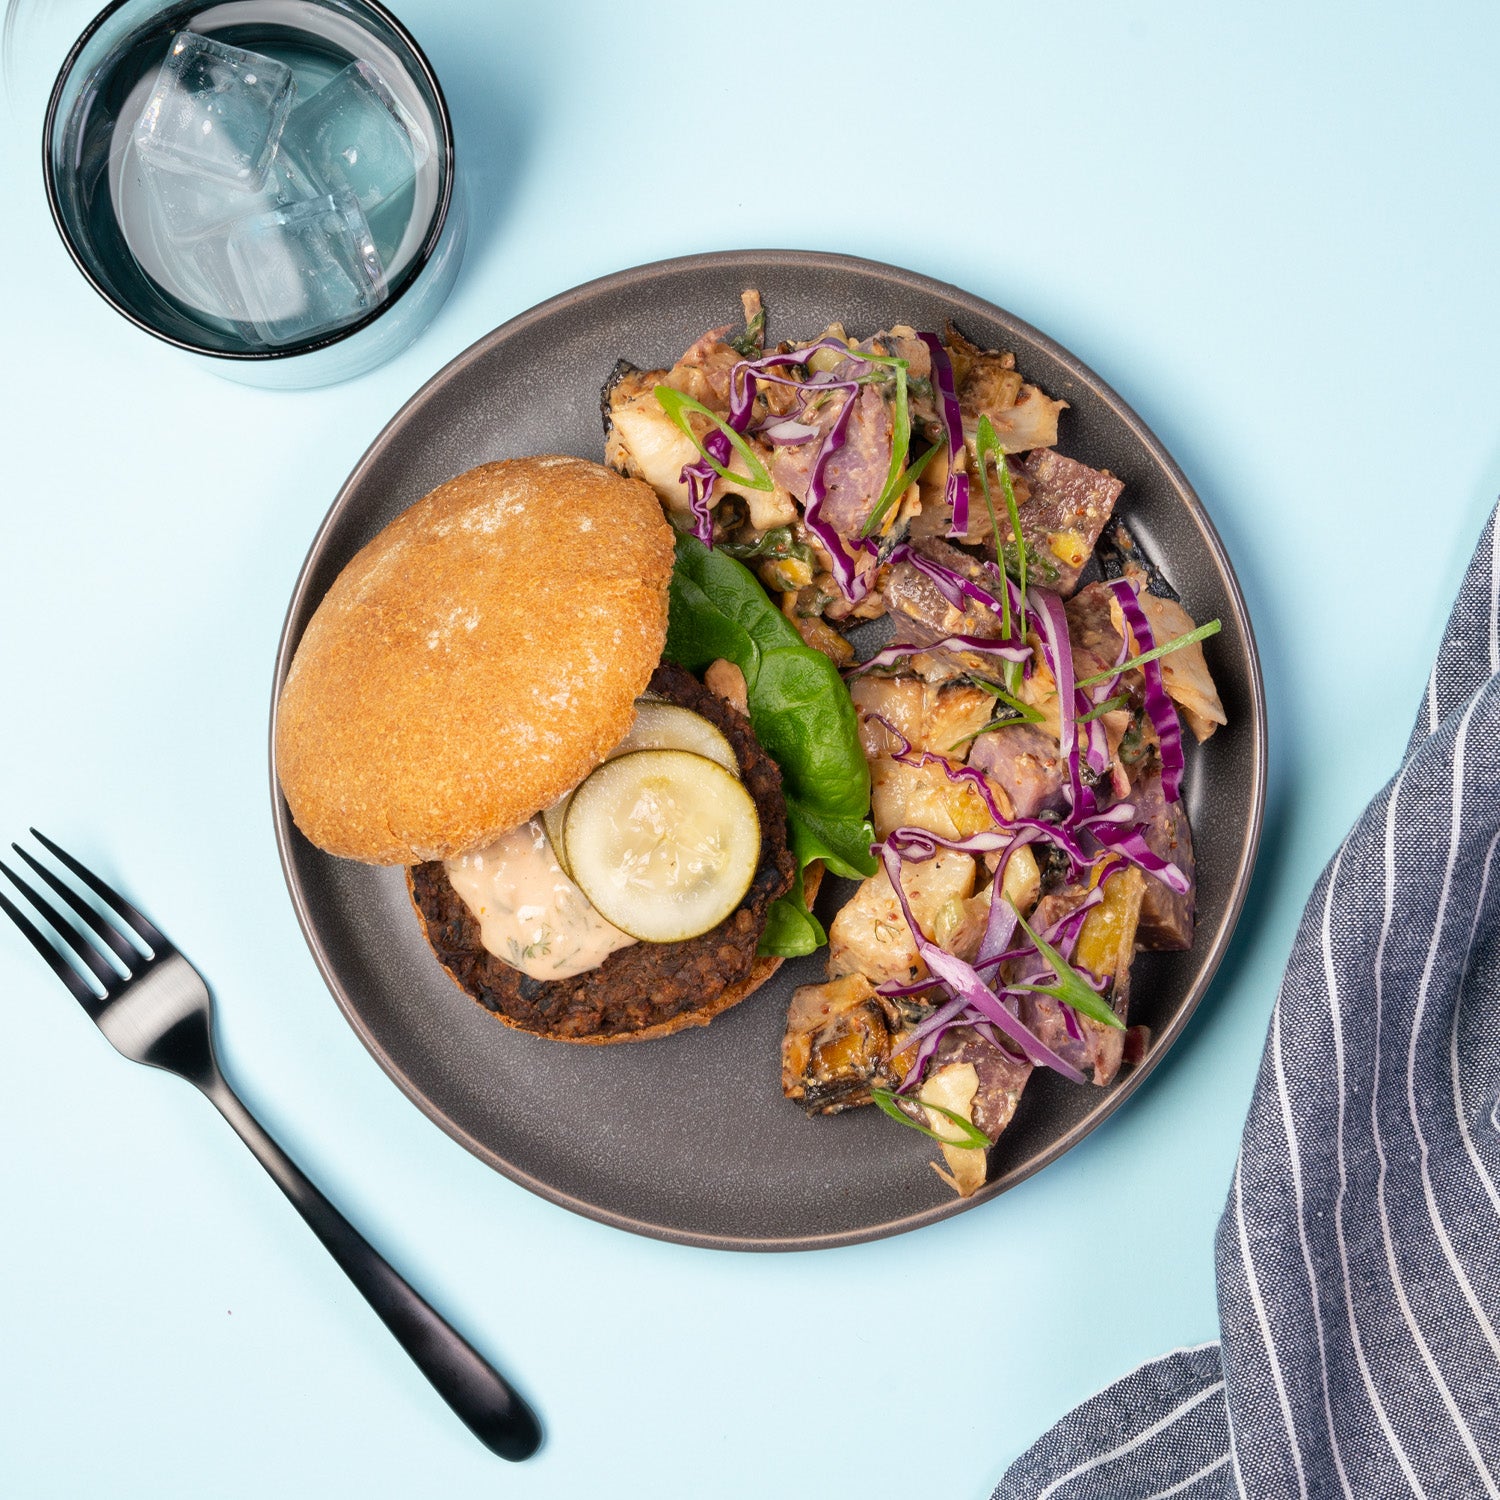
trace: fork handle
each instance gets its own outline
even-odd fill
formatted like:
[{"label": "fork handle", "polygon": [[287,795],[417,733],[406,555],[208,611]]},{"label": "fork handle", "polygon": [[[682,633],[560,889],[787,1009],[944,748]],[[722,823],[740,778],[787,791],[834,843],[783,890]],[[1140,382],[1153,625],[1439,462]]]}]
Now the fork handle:
[{"label": "fork handle", "polygon": [[538,1417],[511,1385],[386,1262],[268,1134],[220,1075],[201,1087],[271,1176],[432,1385],[481,1443],[499,1456],[516,1462],[530,1457],[542,1443]]}]

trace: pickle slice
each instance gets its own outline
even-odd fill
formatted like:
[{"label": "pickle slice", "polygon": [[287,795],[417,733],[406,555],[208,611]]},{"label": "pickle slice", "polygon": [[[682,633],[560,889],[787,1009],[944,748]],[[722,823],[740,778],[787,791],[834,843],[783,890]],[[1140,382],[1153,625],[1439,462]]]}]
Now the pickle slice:
[{"label": "pickle slice", "polygon": [[635,938],[650,942],[679,942],[714,928],[736,909],[752,882],[759,859],[761,827],[753,798],[736,777],[710,758],[684,750],[638,750],[612,758],[594,771],[574,793],[563,824],[573,878],[603,918]]},{"label": "pickle slice", "polygon": [[684,750],[711,759],[737,778],[740,771],[733,748],[724,734],[706,718],[682,706],[655,700],[637,700],[636,717],[632,728],[610,758],[641,750]]},{"label": "pickle slice", "polygon": [[[636,701],[636,719],[625,739],[610,754],[609,759],[642,750],[671,749],[690,751],[714,761],[732,774],[738,777],[739,767],[732,745],[717,727],[704,717],[684,707],[646,696]],[[565,874],[572,876],[564,835],[566,815],[573,794],[569,793],[551,808],[543,810],[541,816],[555,855]]]},{"label": "pickle slice", "polygon": [[554,855],[564,874],[571,879],[572,874],[567,857],[564,835],[565,816],[574,793],[569,793],[557,803],[541,812],[543,824]]}]

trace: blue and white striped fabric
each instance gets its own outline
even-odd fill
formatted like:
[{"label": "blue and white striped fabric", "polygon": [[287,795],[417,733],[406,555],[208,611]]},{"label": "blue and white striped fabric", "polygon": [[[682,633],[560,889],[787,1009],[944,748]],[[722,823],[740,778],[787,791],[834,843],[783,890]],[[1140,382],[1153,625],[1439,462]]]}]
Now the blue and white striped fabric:
[{"label": "blue and white striped fabric", "polygon": [[1011,1467],[993,1500],[1273,1500],[1500,1499],[1500,868],[1500,528],[1492,515],[1449,624],[1404,765],[1350,833],[1310,897],[1279,995],[1216,1248],[1222,1342],[1153,1360],[1075,1410]]}]

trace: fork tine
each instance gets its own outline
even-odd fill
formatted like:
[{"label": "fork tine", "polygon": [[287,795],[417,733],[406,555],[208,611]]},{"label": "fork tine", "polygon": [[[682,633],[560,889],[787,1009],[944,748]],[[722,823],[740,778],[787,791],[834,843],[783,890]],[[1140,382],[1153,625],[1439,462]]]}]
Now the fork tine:
[{"label": "fork tine", "polygon": [[106,991],[117,987],[121,982],[120,977],[89,940],[83,936],[43,897],[6,864],[0,860],[0,874],[4,874],[51,925],[88,968]]},{"label": "fork tine", "polygon": [[68,885],[18,844],[13,843],[12,848],[77,914],[101,940],[105,942],[129,971],[133,971],[145,956],[102,917]]},{"label": "fork tine", "polygon": [[149,946],[156,957],[172,951],[170,942],[145,916],[85,866],[33,827],[29,830],[34,837],[120,915]]},{"label": "fork tine", "polygon": [[102,1003],[86,982],[25,915],[0,890],[0,911],[4,911],[47,962],[79,1002],[91,1016],[96,1016]]}]

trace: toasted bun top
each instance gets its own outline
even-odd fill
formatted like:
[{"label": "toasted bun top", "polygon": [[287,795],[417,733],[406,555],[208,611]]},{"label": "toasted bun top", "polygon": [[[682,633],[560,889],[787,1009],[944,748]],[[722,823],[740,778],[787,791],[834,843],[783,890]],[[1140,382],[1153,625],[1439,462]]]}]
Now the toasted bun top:
[{"label": "toasted bun top", "polygon": [[274,737],[277,774],[296,824],[311,841],[334,854],[383,865],[445,858],[488,843],[573,789],[624,737],[664,645],[674,538],[649,486],[575,457],[551,456],[483,464],[442,485],[395,519],[350,561],[319,606],[302,635],[279,698]]}]

